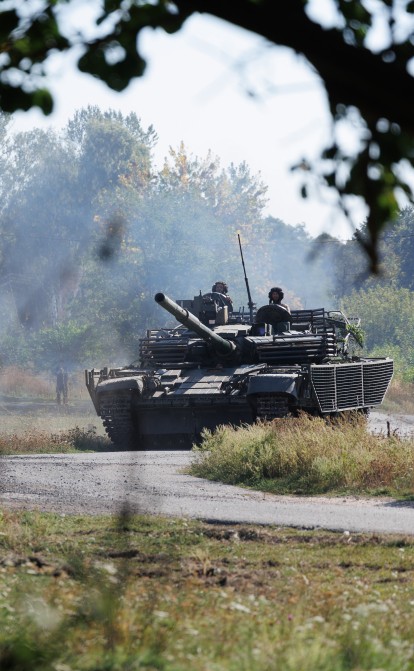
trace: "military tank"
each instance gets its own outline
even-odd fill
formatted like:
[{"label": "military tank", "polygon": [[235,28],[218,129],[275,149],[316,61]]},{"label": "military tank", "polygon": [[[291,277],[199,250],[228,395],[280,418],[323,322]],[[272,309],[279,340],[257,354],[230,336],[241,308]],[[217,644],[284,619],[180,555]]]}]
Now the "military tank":
[{"label": "military tank", "polygon": [[[174,301],[161,292],[155,295],[155,302],[174,317],[176,322],[170,326],[148,330],[140,342],[139,361],[124,367],[85,370],[86,385],[97,413],[101,418],[107,433],[117,449],[148,450],[189,449],[199,442],[203,429],[213,430],[223,424],[236,426],[297,415],[302,411],[317,416],[330,416],[353,411],[365,413],[382,403],[393,375],[393,359],[360,356],[355,345],[360,333],[359,318],[349,318],[340,311],[327,311],[323,308],[288,311],[279,305],[266,305],[253,312],[251,301],[248,309],[230,310],[226,297],[213,293],[196,296],[191,300]],[[285,329],[279,332],[281,322]]]}]

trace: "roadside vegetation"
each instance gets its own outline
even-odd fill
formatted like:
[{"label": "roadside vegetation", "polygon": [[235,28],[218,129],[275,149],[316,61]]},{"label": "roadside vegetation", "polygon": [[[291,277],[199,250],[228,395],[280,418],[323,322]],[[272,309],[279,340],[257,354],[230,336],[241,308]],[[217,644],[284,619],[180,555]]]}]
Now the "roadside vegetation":
[{"label": "roadside vegetation", "polygon": [[397,413],[409,415],[414,415],[414,384],[409,382],[404,382],[399,378],[394,378],[387,393],[383,403],[379,409],[380,412],[384,412]]},{"label": "roadside vegetation", "polygon": [[118,518],[65,516],[23,512],[3,512],[0,518],[0,668],[9,671],[117,671],[121,670],[206,671],[266,671],[273,669],[312,671],[332,671],[369,670],[400,671],[414,667],[414,632],[412,624],[414,597],[414,538],[328,532],[245,525],[218,525],[186,520],[122,516]]},{"label": "roadside vegetation", "polygon": [[[378,434],[368,433],[366,417],[352,413],[344,417],[328,421],[303,414],[298,418],[282,419],[239,428],[224,425],[214,432],[204,431],[202,444],[195,449],[196,459],[188,470],[193,475],[199,477],[277,494],[314,495],[340,495],[389,496],[402,499],[414,499],[414,435],[401,437],[390,422],[385,432]],[[414,414],[413,385],[394,380],[380,411]]]},{"label": "roadside vegetation", "polygon": [[239,427],[223,426],[214,432],[204,431],[202,444],[194,450],[197,458],[188,470],[192,475],[236,485],[240,485],[271,493],[308,495],[323,494],[335,495],[352,494],[384,495],[414,498],[414,438],[401,438],[395,433],[375,435],[367,431],[366,419],[356,414],[343,418],[328,421],[322,418],[314,418],[303,414],[298,418],[279,419],[252,426]]},{"label": "roadside vegetation", "polygon": [[97,434],[96,427],[85,428],[75,427],[55,433],[43,430],[33,429],[6,434],[0,434],[0,455],[47,453],[65,453],[91,451],[95,451],[99,452],[113,450],[113,446],[108,438]]}]

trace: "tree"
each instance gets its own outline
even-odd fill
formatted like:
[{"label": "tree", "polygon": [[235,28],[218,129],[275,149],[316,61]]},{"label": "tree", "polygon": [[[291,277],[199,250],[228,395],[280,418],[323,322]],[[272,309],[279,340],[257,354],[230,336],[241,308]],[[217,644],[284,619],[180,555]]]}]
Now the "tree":
[{"label": "tree", "polygon": [[414,327],[414,293],[405,288],[400,288],[389,286],[383,286],[380,291],[374,287],[367,290],[356,291],[345,297],[343,303],[346,315],[359,315],[362,320],[362,327],[366,335],[365,348],[367,353],[373,356],[390,356],[396,360],[396,372],[404,379],[412,382],[414,377],[414,350],[412,342],[412,334]]},{"label": "tree", "polygon": [[[190,155],[182,143],[177,150],[172,149],[161,170],[154,170],[151,153],[156,139],[153,129],[143,130],[138,119],[90,107],[76,113],[62,132],[37,130],[4,137],[3,170],[0,181],[0,350],[13,332],[24,333],[29,346],[24,352],[19,339],[13,349],[12,357],[32,351],[32,359],[38,367],[45,364],[47,353],[66,352],[66,358],[77,364],[87,359],[121,364],[138,356],[140,337],[145,329],[164,322],[168,316],[155,305],[153,297],[160,289],[175,298],[191,298],[200,291],[208,292],[214,281],[223,277],[230,283],[232,296],[239,305],[246,301],[236,234],[238,230],[251,241],[253,250],[259,249],[255,235],[260,233],[266,190],[259,176],[253,176],[245,164],[221,170],[219,159],[209,153],[202,159]],[[255,279],[261,279],[260,266]]]},{"label": "tree", "polygon": [[393,257],[398,259],[398,270],[397,283],[399,287],[409,289],[414,292],[414,276],[413,272],[414,264],[414,233],[413,229],[414,215],[414,207],[406,207],[400,214],[393,228],[393,230],[385,233],[383,243],[384,251],[383,256],[385,257],[388,269]]},{"label": "tree", "polygon": [[10,158],[7,173],[1,184],[2,205],[1,209],[0,230],[2,236],[1,273],[2,279],[7,280],[14,297],[15,307],[21,324],[30,328],[36,328],[43,323],[54,322],[60,310],[62,296],[70,281],[69,250],[77,246],[73,241],[72,221],[78,220],[76,202],[71,196],[74,175],[73,166],[73,154],[64,147],[53,132],[34,131],[16,136],[10,147]]},{"label": "tree", "polygon": [[400,286],[400,260],[398,256],[386,242],[385,237],[379,244],[378,273],[375,275],[368,273],[364,253],[358,243],[358,238],[354,235],[352,239],[343,244],[337,245],[334,270],[335,294],[339,300],[353,292],[365,289],[374,288],[379,291],[386,286]]},{"label": "tree", "polygon": [[[414,54],[412,39],[414,2],[410,0],[379,0],[375,3],[362,3],[357,0],[333,0],[338,15],[335,27],[325,28],[311,18],[311,0],[291,0],[278,6],[271,0],[240,0],[236,2],[217,0],[177,0],[173,3],[163,0],[147,3],[137,0],[106,0],[97,12],[96,31],[84,31],[92,38],[65,31],[65,19],[72,0],[45,0],[40,5],[10,0],[0,12],[0,106],[6,112],[38,106],[47,114],[53,110],[53,100],[44,85],[44,66],[53,52],[67,53],[75,44],[84,48],[77,64],[80,70],[99,78],[116,91],[122,91],[133,78],[144,75],[146,63],[139,50],[139,33],[146,27],[161,28],[170,33],[177,32],[193,13],[207,13],[262,36],[271,43],[287,47],[304,56],[324,83],[333,121],[332,143],[321,153],[321,161],[313,166],[301,161],[300,166],[338,194],[340,206],[347,215],[354,196],[363,197],[368,207],[366,234],[357,239],[368,255],[372,272],[378,273],[378,241],[383,230],[395,217],[398,211],[398,191],[413,195],[409,180],[401,167],[414,165],[414,81],[410,71],[410,61]],[[337,131],[347,119],[359,129],[359,146],[350,153],[341,145]],[[371,45],[377,22],[382,22],[384,39],[376,51]],[[305,182],[302,193],[305,198],[309,187]]]},{"label": "tree", "polygon": [[100,249],[104,257],[113,252],[121,231],[117,224],[116,212],[112,210],[105,211],[106,218],[103,223],[94,216],[100,213],[100,202],[114,191],[118,182],[133,173],[135,182],[142,191],[151,179],[151,154],[154,138],[152,130],[144,131],[134,114],[126,117],[114,112],[101,113],[97,108],[89,108],[76,113],[64,133],[59,135],[51,131],[36,130],[15,135],[4,141],[8,151],[3,160],[4,167],[0,184],[0,280],[7,285],[9,294],[13,296],[14,309],[21,324],[31,329],[54,326],[68,318],[67,308],[80,286],[83,258],[91,254],[91,246]]},{"label": "tree", "polygon": [[209,153],[203,159],[190,155],[182,142],[177,150],[172,149],[161,170],[143,192],[133,177],[121,180],[114,192],[108,192],[108,198],[101,202],[100,214],[105,220],[113,208],[122,216],[123,221],[128,222],[125,237],[124,256],[129,258],[146,298],[161,290],[179,297],[193,296],[199,290],[208,291],[215,280],[224,277],[230,284],[234,299],[244,296],[236,232],[243,231],[251,237],[251,229],[262,220],[266,188],[258,177],[251,175],[245,163],[222,171],[218,158]]}]

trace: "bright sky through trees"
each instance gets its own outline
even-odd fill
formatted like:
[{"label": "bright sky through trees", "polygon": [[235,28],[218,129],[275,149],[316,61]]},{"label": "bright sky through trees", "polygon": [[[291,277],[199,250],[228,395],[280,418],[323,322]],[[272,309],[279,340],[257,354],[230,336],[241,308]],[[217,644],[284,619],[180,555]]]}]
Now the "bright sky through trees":
[{"label": "bright sky through trees", "polygon": [[[293,55],[289,50],[267,43],[260,37],[205,15],[191,17],[180,32],[170,37],[161,30],[145,30],[142,48],[148,63],[145,75],[131,83],[124,93],[116,93],[88,75],[81,75],[67,57],[57,56],[49,64],[49,84],[56,101],[54,114],[46,118],[37,110],[15,114],[14,129],[23,131],[33,127],[63,127],[75,111],[90,105],[119,110],[125,114],[135,111],[145,127],[152,125],[160,137],[155,156],[159,168],[170,147],[177,148],[182,140],[191,154],[203,157],[210,151],[220,158],[222,167],[246,161],[253,174],[260,173],[269,190],[268,214],[292,225],[304,223],[311,236],[326,232],[343,240],[352,237],[353,229],[323,193],[315,194],[311,199],[303,200],[300,195],[300,176],[289,172],[290,166],[315,157],[330,131],[329,118],[322,87],[304,60]],[[364,211],[357,211],[354,222],[357,226],[363,221]],[[80,1],[79,6],[87,20],[86,3]]]}]

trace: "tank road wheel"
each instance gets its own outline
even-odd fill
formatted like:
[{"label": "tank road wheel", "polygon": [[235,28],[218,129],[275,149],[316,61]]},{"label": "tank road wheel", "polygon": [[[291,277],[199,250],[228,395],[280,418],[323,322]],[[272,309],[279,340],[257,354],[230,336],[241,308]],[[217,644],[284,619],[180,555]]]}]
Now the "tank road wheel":
[{"label": "tank road wheel", "polygon": [[133,409],[134,394],[125,390],[121,392],[100,394],[100,413],[106,432],[117,449],[124,450],[137,449],[138,441],[138,433],[135,424]]}]

